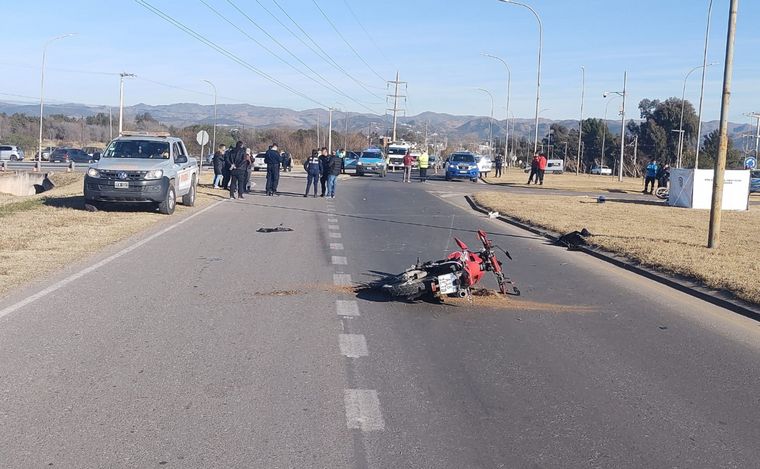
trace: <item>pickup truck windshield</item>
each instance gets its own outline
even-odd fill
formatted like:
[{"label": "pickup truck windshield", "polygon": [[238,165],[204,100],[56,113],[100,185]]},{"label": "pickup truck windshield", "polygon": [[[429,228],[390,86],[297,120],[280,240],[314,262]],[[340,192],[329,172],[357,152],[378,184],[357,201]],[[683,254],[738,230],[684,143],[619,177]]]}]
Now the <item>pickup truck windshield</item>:
[{"label": "pickup truck windshield", "polygon": [[156,141],[144,140],[123,140],[112,142],[102,155],[103,158],[129,158],[152,159],[165,159],[169,157],[169,143]]},{"label": "pickup truck windshield", "polygon": [[391,155],[402,155],[402,156],[406,154],[407,150],[403,148],[388,148],[388,154]]},{"label": "pickup truck windshield", "polygon": [[377,152],[363,152],[360,157],[362,159],[382,159],[382,154]]},{"label": "pickup truck windshield", "polygon": [[451,162],[466,162],[471,163],[475,162],[475,158],[473,155],[459,154],[453,154],[451,157]]}]

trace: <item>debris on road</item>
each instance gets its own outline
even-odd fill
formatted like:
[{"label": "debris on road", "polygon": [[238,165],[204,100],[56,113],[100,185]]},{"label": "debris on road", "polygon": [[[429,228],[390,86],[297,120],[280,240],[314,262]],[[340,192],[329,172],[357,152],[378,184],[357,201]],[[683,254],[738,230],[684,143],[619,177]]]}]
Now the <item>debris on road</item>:
[{"label": "debris on road", "polygon": [[279,226],[272,228],[267,228],[263,227],[256,230],[258,232],[262,233],[283,232],[289,232],[294,231],[293,229],[279,225]]},{"label": "debris on road", "polygon": [[563,235],[557,240],[557,244],[567,247],[570,250],[577,250],[579,246],[584,246],[588,245],[586,238],[592,235],[585,227],[580,231],[574,231],[567,233]]}]

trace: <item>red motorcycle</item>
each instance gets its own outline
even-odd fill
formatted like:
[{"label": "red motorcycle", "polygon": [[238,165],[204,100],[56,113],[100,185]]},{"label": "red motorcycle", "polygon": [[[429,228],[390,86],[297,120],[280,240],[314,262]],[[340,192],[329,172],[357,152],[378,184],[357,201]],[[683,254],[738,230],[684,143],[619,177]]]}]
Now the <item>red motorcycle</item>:
[{"label": "red motorcycle", "polygon": [[[400,274],[387,278],[381,282],[381,290],[393,297],[413,300],[426,296],[436,298],[447,296],[469,297],[473,286],[479,283],[487,271],[493,272],[499,285],[499,289],[502,294],[520,296],[520,291],[504,273],[501,262],[496,258],[496,247],[483,230],[478,230],[478,237],[484,248],[477,252],[472,252],[465,243],[455,237],[454,240],[461,250],[453,252],[445,259],[416,264]],[[512,260],[508,252],[502,249],[505,255]]]}]

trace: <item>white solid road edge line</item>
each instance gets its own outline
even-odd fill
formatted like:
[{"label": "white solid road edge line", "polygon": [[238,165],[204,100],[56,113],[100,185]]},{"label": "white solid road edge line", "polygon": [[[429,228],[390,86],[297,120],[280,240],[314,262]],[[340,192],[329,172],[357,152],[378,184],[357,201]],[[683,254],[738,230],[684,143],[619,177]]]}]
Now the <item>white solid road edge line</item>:
[{"label": "white solid road edge line", "polygon": [[42,290],[12,305],[0,310],[0,318],[12,313],[56,291],[70,283],[94,271],[127,254],[194,218],[226,201],[226,199],[215,203],[181,220],[126,248],[104,259],[65,278]]},{"label": "white solid road edge line", "polygon": [[385,424],[382,415],[377,391],[373,390],[351,389],[344,389],[344,401],[346,413],[347,428],[361,430],[362,432],[381,431],[385,429]]}]

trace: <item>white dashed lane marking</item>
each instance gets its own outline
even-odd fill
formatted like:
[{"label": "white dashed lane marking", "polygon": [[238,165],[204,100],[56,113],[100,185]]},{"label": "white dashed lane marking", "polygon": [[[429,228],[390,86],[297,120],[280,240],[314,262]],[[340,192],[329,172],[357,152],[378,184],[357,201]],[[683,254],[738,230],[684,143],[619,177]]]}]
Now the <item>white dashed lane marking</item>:
[{"label": "white dashed lane marking", "polygon": [[330,249],[333,250],[344,250],[343,244],[341,243],[330,243]]},{"label": "white dashed lane marking", "polygon": [[332,256],[332,264],[335,265],[347,265],[347,258],[343,256]]},{"label": "white dashed lane marking", "polygon": [[332,231],[339,231],[340,229],[341,228],[337,225],[328,225],[328,229]]},{"label": "white dashed lane marking", "polygon": [[350,274],[345,274],[335,273],[337,274],[333,274],[334,285],[339,286],[351,286],[352,284],[352,279]]},{"label": "white dashed lane marking", "polygon": [[352,300],[336,300],[336,310],[338,316],[351,316],[356,317],[360,316],[360,314],[357,302]]},{"label": "white dashed lane marking", "polygon": [[349,358],[353,358],[366,357],[368,354],[368,350],[365,336],[360,334],[339,334],[339,346],[342,355]]},{"label": "white dashed lane marking", "polygon": [[336,218],[328,218],[328,223],[338,223],[338,219]]},{"label": "white dashed lane marking", "polygon": [[329,235],[330,239],[331,238],[339,239],[342,238],[341,233],[334,232],[330,232]]},{"label": "white dashed lane marking", "polygon": [[363,432],[380,431],[384,430],[385,426],[380,407],[379,399],[376,390],[346,389],[344,392],[344,401],[346,409],[346,413],[347,425],[349,429],[357,429]]}]

